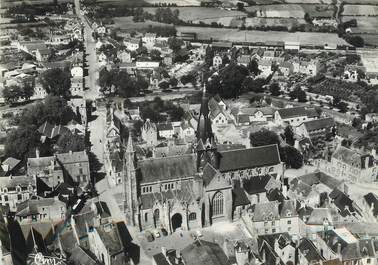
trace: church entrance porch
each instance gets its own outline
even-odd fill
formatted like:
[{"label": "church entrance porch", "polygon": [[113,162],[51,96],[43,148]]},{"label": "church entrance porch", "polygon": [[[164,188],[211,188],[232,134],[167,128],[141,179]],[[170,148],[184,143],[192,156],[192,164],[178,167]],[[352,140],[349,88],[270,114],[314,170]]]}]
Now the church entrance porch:
[{"label": "church entrance porch", "polygon": [[183,219],[181,214],[177,213],[173,215],[171,219],[172,231],[173,232],[175,232],[176,229],[181,228],[182,222]]}]

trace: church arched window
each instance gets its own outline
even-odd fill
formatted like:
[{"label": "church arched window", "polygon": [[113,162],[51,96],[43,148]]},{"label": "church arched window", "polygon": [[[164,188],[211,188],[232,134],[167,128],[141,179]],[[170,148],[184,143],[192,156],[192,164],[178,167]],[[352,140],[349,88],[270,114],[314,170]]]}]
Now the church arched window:
[{"label": "church arched window", "polygon": [[146,223],[148,220],[148,213],[145,213],[144,218]]},{"label": "church arched window", "polygon": [[224,204],[224,197],[222,193],[223,192],[217,192],[214,196],[212,202],[212,216],[216,216],[223,215],[223,214],[224,208],[223,210]]},{"label": "church arched window", "polygon": [[197,220],[196,219],[196,213],[193,212],[189,214],[189,221]]},{"label": "church arched window", "polygon": [[154,214],[154,216],[155,220],[159,220],[160,216],[160,214],[159,209],[155,209]]}]

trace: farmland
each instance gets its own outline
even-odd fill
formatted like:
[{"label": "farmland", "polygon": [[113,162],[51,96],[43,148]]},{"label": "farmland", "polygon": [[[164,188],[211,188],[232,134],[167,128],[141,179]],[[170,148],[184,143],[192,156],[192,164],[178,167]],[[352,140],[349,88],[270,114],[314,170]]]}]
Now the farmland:
[{"label": "farmland", "polygon": [[[218,8],[196,7],[174,7],[171,9],[175,9],[179,10],[179,18],[184,21],[193,23],[197,24],[201,21],[208,24],[215,22],[221,24],[225,26],[239,26],[241,23],[240,19],[247,16],[246,14],[240,11],[223,10]],[[154,14],[156,8],[144,8],[145,11]]]},{"label": "farmland", "polygon": [[245,41],[252,42],[279,41],[298,41],[305,45],[323,45],[326,43],[340,45],[348,45],[344,40],[340,38],[335,34],[330,33],[300,32],[293,33],[273,31],[261,32],[263,31],[244,31],[236,29],[214,28],[202,27],[200,28],[196,27],[192,27],[180,26],[175,28],[177,28],[178,32],[191,32],[196,33],[199,39],[209,40],[211,39],[223,41],[232,41],[241,42]]},{"label": "farmland", "polygon": [[249,12],[256,12],[256,17],[281,18],[304,18],[305,13],[309,13],[313,17],[332,17],[334,12],[334,6],[326,5],[301,4],[287,4],[281,5],[272,5],[250,6],[245,8]]},{"label": "farmland", "polygon": [[153,26],[159,26],[157,25],[163,26],[167,26],[167,24],[151,21],[141,22],[133,22],[133,21],[132,17],[115,17],[114,20],[114,24],[112,25],[114,28],[118,28],[122,30],[128,31],[139,30],[147,29],[150,25]]},{"label": "farmland", "polygon": [[246,18],[245,22],[245,26],[248,27],[250,26],[255,27],[260,27],[264,26],[268,27],[280,25],[280,26],[284,26],[288,28],[292,28],[294,26],[302,24],[306,24],[305,20],[300,18],[261,18],[255,17],[253,18]]},{"label": "farmland", "polygon": [[378,14],[378,6],[368,5],[345,5],[343,15],[346,16],[377,16]]},{"label": "farmland", "polygon": [[355,27],[351,28],[353,34],[354,33],[378,33],[377,31],[378,25],[378,19],[375,17],[363,17],[347,16],[343,16],[342,19],[342,21],[348,21],[352,19],[356,19],[357,21],[357,27]]}]

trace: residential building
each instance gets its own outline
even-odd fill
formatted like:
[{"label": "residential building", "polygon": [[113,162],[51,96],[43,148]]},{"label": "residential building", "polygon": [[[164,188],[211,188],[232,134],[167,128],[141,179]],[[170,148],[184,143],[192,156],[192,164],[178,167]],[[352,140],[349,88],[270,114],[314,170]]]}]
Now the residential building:
[{"label": "residential building", "polygon": [[323,141],[327,138],[327,136],[331,134],[333,129],[335,129],[335,122],[333,118],[323,118],[319,119],[313,120],[303,122],[302,124],[295,128],[296,133],[301,136],[304,137],[310,138],[312,142]]},{"label": "residential building", "polygon": [[173,128],[172,123],[168,122],[164,123],[158,123],[156,126],[158,133],[159,137],[162,138],[168,139],[173,138],[173,136],[175,133]]},{"label": "residential building", "polygon": [[216,243],[211,242],[203,240],[197,240],[191,244],[180,251],[182,263],[186,265],[232,265],[228,258],[223,249]]},{"label": "residential building", "polygon": [[120,61],[122,63],[130,63],[132,62],[131,53],[126,50],[120,50],[118,51],[117,52],[117,57]]},{"label": "residential building", "polygon": [[46,61],[50,58],[51,54],[51,50],[47,48],[45,49],[37,49],[35,52],[35,56],[37,61],[42,62]]},{"label": "residential building", "polygon": [[139,47],[140,43],[140,39],[134,38],[127,38],[129,39],[124,39],[123,43],[127,50],[132,51],[136,51]]},{"label": "residential building", "polygon": [[27,176],[4,176],[0,178],[0,197],[2,206],[9,206],[9,210],[15,211],[17,206],[17,205],[29,199],[37,194],[37,190],[36,179],[35,177]]},{"label": "residential building", "polygon": [[157,145],[158,141],[158,130],[156,124],[147,119],[141,129],[141,136],[143,140],[148,144],[146,145],[150,145],[154,146]]},{"label": "residential building", "polygon": [[20,223],[40,222],[49,221],[55,223],[64,220],[66,216],[66,204],[60,201],[56,198],[41,198],[29,199],[17,205],[17,210],[15,215]]},{"label": "residential building", "polygon": [[222,61],[223,61],[221,56],[218,54],[214,56],[213,59],[213,67],[217,69],[220,69],[218,68],[222,65]]},{"label": "residential building", "polygon": [[292,108],[287,108],[279,109],[275,111],[274,118],[275,122],[278,123],[282,123],[290,125],[294,127],[298,126],[304,122],[312,120],[319,118],[319,114],[317,113],[315,109],[311,108],[307,109],[304,107],[296,107]]}]

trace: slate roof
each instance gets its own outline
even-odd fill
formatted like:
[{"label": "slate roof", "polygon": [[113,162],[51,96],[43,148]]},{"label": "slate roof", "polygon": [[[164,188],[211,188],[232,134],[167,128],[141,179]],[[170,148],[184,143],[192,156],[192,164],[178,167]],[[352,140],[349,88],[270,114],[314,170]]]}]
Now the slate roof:
[{"label": "slate roof", "polygon": [[364,198],[365,202],[370,206],[368,207],[372,207],[373,213],[373,214],[376,218],[378,215],[378,196],[376,195],[371,192],[367,194],[363,196],[365,197]]},{"label": "slate roof", "polygon": [[276,165],[281,162],[279,153],[278,148],[276,144],[270,145],[245,149],[234,150],[226,151],[219,152],[219,167],[218,169],[222,172],[251,168],[267,166]]},{"label": "slate roof", "polygon": [[46,122],[41,125],[38,129],[38,132],[50,139],[52,139],[60,135],[71,132],[70,131],[70,130],[64,126],[60,125],[53,125],[46,121]]},{"label": "slate roof", "polygon": [[329,196],[332,200],[333,198],[333,202],[339,210],[341,215],[344,217],[350,215],[355,212],[358,213],[359,213],[355,207],[354,204],[353,200],[350,199],[347,195],[336,188],[329,194]]},{"label": "slate roof", "polygon": [[227,48],[232,48],[232,43],[230,42],[212,42],[212,47]]},{"label": "slate roof", "polygon": [[8,166],[8,171],[11,171],[22,161],[11,157],[9,157],[1,163],[3,164],[1,165],[5,165]]},{"label": "slate roof", "polygon": [[13,176],[11,177],[0,177],[0,187],[5,188],[14,188],[18,186],[25,187],[29,187],[27,186],[32,185],[34,188],[36,185],[36,181],[33,177],[27,176]]},{"label": "slate roof", "polygon": [[317,117],[319,116],[317,112],[313,109],[307,109],[304,107],[295,107],[291,108],[285,108],[279,109],[277,110],[280,115],[282,119],[286,119],[291,118],[304,116],[313,117]]},{"label": "slate roof", "polygon": [[279,206],[279,210],[281,218],[298,216],[298,214],[296,210],[296,201],[292,200],[285,200],[281,202]]},{"label": "slate roof", "polygon": [[241,187],[240,186],[240,182],[236,181],[239,183],[236,183],[232,191],[233,201],[233,207],[249,205],[250,203],[250,202],[246,194],[246,191]]},{"label": "slate roof", "polygon": [[261,193],[266,191],[266,188],[265,188],[271,178],[271,176],[269,175],[264,175],[262,176],[258,176],[247,179],[243,179],[243,187],[247,193],[251,195],[254,194]]},{"label": "slate roof", "polygon": [[309,121],[307,121],[303,123],[305,127],[308,132],[315,131],[315,130],[328,129],[334,126],[335,124],[334,119],[332,118],[325,118],[321,119],[317,119]]},{"label": "slate roof", "polygon": [[193,177],[196,172],[196,156],[193,154],[186,154],[184,155],[158,158],[148,159],[138,162],[138,166],[140,170],[137,172],[140,174],[141,180],[140,178],[141,183],[146,183],[155,182],[163,180],[169,180],[182,178]]},{"label": "slate roof", "polygon": [[59,161],[64,165],[64,164],[77,163],[88,163],[89,161],[86,151],[77,151],[79,152],[75,152],[61,153],[56,155]]},{"label": "slate roof", "polygon": [[360,169],[364,169],[366,168],[366,164],[365,162],[367,158],[368,160],[368,167],[372,167],[374,163],[374,157],[370,155],[366,154],[362,154],[355,150],[353,150],[343,146],[338,146],[338,147],[332,155],[332,157],[345,163],[351,166],[356,167]]},{"label": "slate roof", "polygon": [[214,176],[220,172],[214,168],[211,164],[207,163],[203,169],[203,182],[205,186],[208,186],[213,178],[216,177]]},{"label": "slate roof", "polygon": [[109,209],[106,203],[107,202],[101,201],[97,201],[99,202],[95,202],[95,207],[96,205],[97,212],[101,217],[102,218],[112,217],[111,216],[111,214]]},{"label": "slate roof", "polygon": [[231,265],[226,255],[223,250],[218,244],[202,240],[198,240],[186,247],[181,251],[182,259],[186,265]]},{"label": "slate roof", "polygon": [[159,132],[160,131],[164,131],[173,130],[173,128],[172,123],[158,123],[156,126]]},{"label": "slate roof", "polygon": [[309,263],[322,261],[326,260],[322,257],[315,245],[310,240],[306,238],[302,238],[298,247],[299,250]]},{"label": "slate roof", "polygon": [[333,223],[335,214],[337,215],[339,213],[332,213],[333,210],[330,208],[314,208],[311,214],[306,223],[306,224],[311,225],[323,225],[325,220],[332,224]]},{"label": "slate roof", "polygon": [[279,209],[278,206],[278,202],[272,201],[274,202],[259,203],[255,205],[253,220],[255,222],[259,222],[267,220],[276,220],[280,219]]},{"label": "slate roof", "polygon": [[102,264],[95,258],[93,254],[88,252],[80,246],[76,246],[72,251],[70,256],[69,259],[74,265],[98,265]]}]

